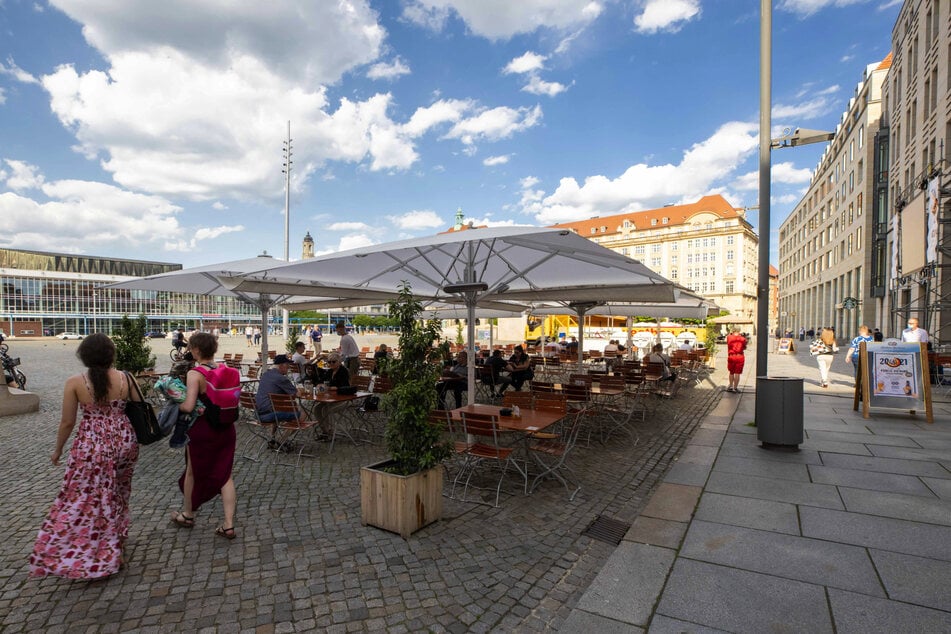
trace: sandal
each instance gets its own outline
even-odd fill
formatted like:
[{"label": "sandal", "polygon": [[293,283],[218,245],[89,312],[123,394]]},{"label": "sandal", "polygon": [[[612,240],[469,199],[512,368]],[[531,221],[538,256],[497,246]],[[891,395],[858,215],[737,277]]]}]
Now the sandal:
[{"label": "sandal", "polygon": [[236,537],[234,527],[226,528],[222,526],[218,526],[215,530],[215,534],[221,537],[225,538],[229,540],[234,540]]},{"label": "sandal", "polygon": [[183,511],[179,511],[174,513],[171,519],[173,523],[182,528],[189,528],[189,529],[194,527],[195,520],[194,516],[187,516]]}]

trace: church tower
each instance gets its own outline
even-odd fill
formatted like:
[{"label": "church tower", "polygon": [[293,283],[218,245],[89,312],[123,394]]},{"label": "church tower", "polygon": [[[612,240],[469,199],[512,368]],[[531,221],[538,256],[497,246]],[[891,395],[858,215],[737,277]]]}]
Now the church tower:
[{"label": "church tower", "polygon": [[303,240],[302,251],[302,259],[310,259],[315,257],[314,252],[314,241],[309,232],[309,230]]},{"label": "church tower", "polygon": [[463,228],[464,214],[460,206],[456,212],[454,225],[453,228],[454,231],[457,231]]}]

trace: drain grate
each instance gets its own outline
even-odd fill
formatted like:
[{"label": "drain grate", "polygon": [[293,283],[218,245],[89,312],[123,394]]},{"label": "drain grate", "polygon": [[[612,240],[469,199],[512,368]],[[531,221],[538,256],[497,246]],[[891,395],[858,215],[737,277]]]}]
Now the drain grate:
[{"label": "drain grate", "polygon": [[607,543],[615,545],[619,544],[632,524],[599,514],[581,534]]}]

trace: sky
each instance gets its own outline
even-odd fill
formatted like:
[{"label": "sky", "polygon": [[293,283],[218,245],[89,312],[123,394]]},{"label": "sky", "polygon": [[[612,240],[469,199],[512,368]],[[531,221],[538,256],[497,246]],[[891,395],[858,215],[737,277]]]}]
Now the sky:
[{"label": "sky", "polygon": [[[752,0],[276,0],[261,2],[199,0],[0,0],[0,246],[198,265],[269,254],[284,257],[285,142],[290,121],[290,258],[298,260],[306,231],[314,237],[317,254],[440,232],[451,226],[458,208],[476,225],[545,225],[693,201],[716,192],[738,207],[757,206],[759,3]],[[773,12],[773,128],[835,129],[868,65],[885,58],[901,0],[777,0]],[[772,262],[779,225],[805,192],[824,145],[778,150],[772,157]],[[747,216],[756,228],[759,212],[750,209]]]}]

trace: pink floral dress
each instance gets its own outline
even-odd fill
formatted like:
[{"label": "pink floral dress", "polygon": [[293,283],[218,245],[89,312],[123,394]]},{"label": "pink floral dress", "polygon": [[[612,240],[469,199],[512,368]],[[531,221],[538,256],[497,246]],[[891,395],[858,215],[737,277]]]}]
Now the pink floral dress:
[{"label": "pink floral dress", "polygon": [[94,579],[115,574],[120,568],[123,545],[128,535],[129,521],[129,501],[133,472],[139,450],[133,429],[124,411],[126,400],[120,399],[103,404],[81,404],[82,416],[70,451],[62,486],[40,530],[30,558],[30,577],[53,575],[76,579]]}]

